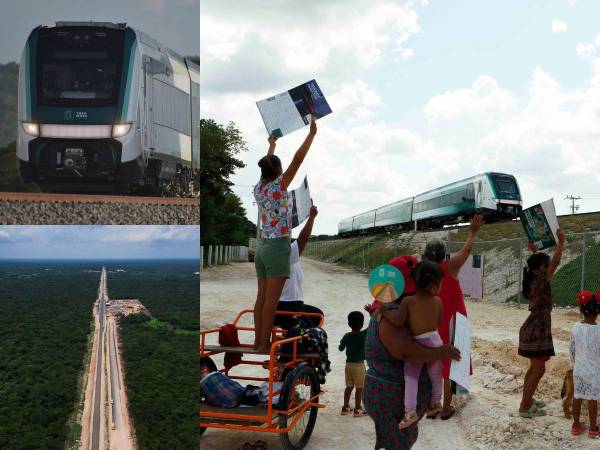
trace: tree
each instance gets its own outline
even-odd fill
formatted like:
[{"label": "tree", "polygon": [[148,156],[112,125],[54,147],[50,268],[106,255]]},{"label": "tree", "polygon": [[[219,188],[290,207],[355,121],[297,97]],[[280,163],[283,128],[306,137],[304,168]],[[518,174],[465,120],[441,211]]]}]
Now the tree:
[{"label": "tree", "polygon": [[241,200],[231,189],[233,183],[228,179],[238,169],[245,167],[244,163],[236,157],[240,152],[247,151],[246,144],[239,130],[232,121],[225,128],[211,119],[201,119],[200,123],[201,141],[201,166],[200,173],[202,245],[224,244],[247,245],[249,237],[255,235],[255,225],[247,219]]}]

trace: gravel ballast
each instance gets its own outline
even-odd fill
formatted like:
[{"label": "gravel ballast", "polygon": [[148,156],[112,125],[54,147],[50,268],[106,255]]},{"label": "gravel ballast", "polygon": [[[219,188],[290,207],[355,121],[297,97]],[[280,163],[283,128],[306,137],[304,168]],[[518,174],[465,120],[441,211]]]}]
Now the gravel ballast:
[{"label": "gravel ballast", "polygon": [[0,203],[0,224],[7,225],[60,225],[71,224],[90,225],[99,224],[122,225],[195,225],[200,223],[200,206],[127,204],[58,202],[5,201]]}]

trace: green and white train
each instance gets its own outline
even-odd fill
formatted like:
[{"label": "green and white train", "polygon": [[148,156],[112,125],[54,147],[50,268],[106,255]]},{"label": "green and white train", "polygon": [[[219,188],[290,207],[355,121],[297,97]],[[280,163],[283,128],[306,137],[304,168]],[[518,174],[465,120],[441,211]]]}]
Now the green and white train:
[{"label": "green and white train", "polygon": [[480,212],[488,222],[517,218],[522,209],[522,199],[515,176],[501,173],[487,172],[428,191],[413,197],[408,198],[341,220],[338,226],[338,235],[343,236],[378,233],[393,230],[428,229],[443,228],[444,225],[451,225],[467,221],[473,215]]},{"label": "green and white train", "polygon": [[17,154],[20,173],[25,181],[38,183],[44,190],[70,190],[72,186],[128,190],[143,186],[157,191],[175,178],[187,183],[200,165],[199,126],[199,66],[189,58],[182,57],[144,33],[122,24],[95,22],[57,22],[55,27],[39,26],[32,31],[25,45],[19,73]]}]

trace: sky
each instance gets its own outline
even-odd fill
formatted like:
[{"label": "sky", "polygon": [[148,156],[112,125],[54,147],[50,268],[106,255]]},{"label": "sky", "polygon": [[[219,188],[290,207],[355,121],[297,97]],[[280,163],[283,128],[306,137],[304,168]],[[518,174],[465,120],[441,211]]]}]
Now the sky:
[{"label": "sky", "polygon": [[[201,0],[201,115],[221,123],[236,122],[250,149],[240,156],[247,165],[232,177],[235,192],[243,199],[250,220],[257,220],[251,189],[260,176],[257,160],[267,152],[267,134],[254,102],[316,78],[334,113],[318,121],[318,133],[292,188],[307,174],[312,196],[320,211],[313,233],[336,233],[338,220],[478,173],[493,171],[513,174],[519,183],[525,207],[554,197],[558,214],[569,213],[567,195],[581,195],[579,212],[600,210],[600,23],[600,2],[592,0],[505,0],[501,2],[426,0],[398,1],[346,0],[315,1]],[[307,132],[306,128],[278,140],[277,153],[286,167]]]},{"label": "sky", "polygon": [[46,226],[42,225],[30,226],[16,226],[0,226],[0,259],[169,259],[199,259],[200,239],[200,231],[198,226],[168,226],[164,225],[126,226],[96,226],[60,225]]},{"label": "sky", "polygon": [[22,0],[16,1],[2,0],[0,19],[0,63],[19,62],[24,45],[31,30],[39,25],[53,26],[56,21],[98,21],[126,23],[145,32],[166,46],[185,56],[199,54],[199,0],[76,0]]}]

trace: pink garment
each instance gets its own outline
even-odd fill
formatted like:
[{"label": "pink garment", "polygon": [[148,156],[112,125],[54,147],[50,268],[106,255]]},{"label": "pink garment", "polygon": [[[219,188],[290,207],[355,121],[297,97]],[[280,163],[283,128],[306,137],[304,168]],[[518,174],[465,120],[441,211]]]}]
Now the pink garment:
[{"label": "pink garment", "polygon": [[[405,394],[404,399],[405,409],[405,413],[409,411],[416,411],[417,403],[417,394],[420,375],[423,363],[416,363],[404,362],[404,372]],[[442,366],[440,360],[426,364],[428,373],[432,387],[432,391],[431,404],[441,402],[442,388]],[[435,348],[439,347],[443,345],[441,338],[437,331],[433,331],[414,337],[416,342],[426,347]]]}]

